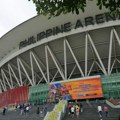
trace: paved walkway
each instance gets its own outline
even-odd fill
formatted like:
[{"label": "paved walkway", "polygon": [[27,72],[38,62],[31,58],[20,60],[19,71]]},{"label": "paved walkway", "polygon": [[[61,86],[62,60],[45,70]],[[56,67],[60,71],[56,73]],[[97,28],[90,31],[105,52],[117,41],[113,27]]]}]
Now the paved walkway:
[{"label": "paved walkway", "polygon": [[[43,118],[39,117],[41,116],[36,114],[37,106],[33,106],[30,110],[28,114],[21,115],[20,112],[20,110],[14,111],[16,110],[12,111],[7,111],[5,116],[2,115],[2,113],[0,113],[0,120],[43,120]],[[47,105],[48,111],[51,111],[54,107],[54,105]],[[44,105],[40,105],[40,108],[44,107],[42,106]]]},{"label": "paved walkway", "polygon": [[[75,115],[73,119],[70,114],[69,116],[67,112],[66,116],[61,120],[100,120],[100,119],[97,112],[97,107],[98,105],[102,105],[103,107],[104,103],[100,101],[99,103],[95,103],[95,101],[90,101],[90,104],[89,104],[84,101],[82,101],[83,106],[84,110],[84,111],[82,114],[81,112],[79,117],[78,119]],[[5,116],[2,115],[2,113],[0,113],[0,120],[42,120],[44,119],[39,116],[41,115],[37,115],[36,112],[37,106],[35,106],[31,108],[28,114],[24,115],[20,115],[20,111],[19,110],[17,111],[7,111]],[[109,107],[110,113],[109,111],[109,116],[110,117],[106,118],[104,116],[102,120],[118,120],[118,116],[120,115],[120,109],[114,109]],[[48,111],[51,111],[54,107],[54,105],[47,105]],[[39,107],[42,108],[42,105]]]}]

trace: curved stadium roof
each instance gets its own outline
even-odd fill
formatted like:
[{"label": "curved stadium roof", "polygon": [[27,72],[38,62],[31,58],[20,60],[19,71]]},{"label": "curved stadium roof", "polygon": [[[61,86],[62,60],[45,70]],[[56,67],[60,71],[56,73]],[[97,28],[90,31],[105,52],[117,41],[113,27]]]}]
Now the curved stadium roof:
[{"label": "curved stadium roof", "polygon": [[31,85],[31,86],[42,83],[48,83],[52,81],[65,80],[69,79],[94,75],[98,74],[101,75],[101,74],[108,75],[114,72],[120,71],[120,22],[119,18],[116,18],[110,14],[104,9],[100,11],[93,2],[88,1],[88,5],[86,9],[85,8],[85,13],[80,13],[79,15],[73,14],[62,15],[54,18],[48,19],[48,17],[42,16],[37,16],[23,23],[16,27],[0,38],[0,70],[1,90],[4,91],[7,89],[11,89],[16,86],[21,86],[25,84]]}]

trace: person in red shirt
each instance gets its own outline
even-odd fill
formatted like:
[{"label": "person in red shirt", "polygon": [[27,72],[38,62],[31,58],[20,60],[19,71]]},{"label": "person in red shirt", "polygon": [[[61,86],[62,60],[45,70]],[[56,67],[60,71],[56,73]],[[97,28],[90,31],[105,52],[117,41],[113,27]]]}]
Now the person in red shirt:
[{"label": "person in red shirt", "polygon": [[71,114],[71,110],[72,104],[68,104],[68,114]]}]

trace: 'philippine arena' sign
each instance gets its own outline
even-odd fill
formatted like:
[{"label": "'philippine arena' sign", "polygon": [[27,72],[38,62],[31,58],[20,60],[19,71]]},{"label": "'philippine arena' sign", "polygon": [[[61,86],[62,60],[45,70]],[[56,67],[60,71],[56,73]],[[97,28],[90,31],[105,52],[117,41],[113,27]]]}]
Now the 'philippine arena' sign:
[{"label": "'philippine arena' sign", "polygon": [[19,45],[19,49],[20,49],[29,45],[32,44],[36,43],[36,42],[41,40],[42,39],[47,38],[51,36],[56,35],[60,33],[68,32],[72,30],[72,29],[76,29],[81,27],[82,29],[85,26],[97,24],[101,24],[102,23],[111,21],[118,20],[120,19],[120,14],[119,14],[116,16],[115,14],[107,13],[100,13],[102,14],[98,14],[93,17],[93,16],[86,17],[85,16],[84,21],[81,21],[79,18],[74,25],[74,27],[73,27],[71,22],[68,22],[59,26],[58,26],[51,28],[48,29],[39,33],[35,36],[32,36],[27,39],[20,42]]},{"label": "'philippine arena' sign", "polygon": [[50,95],[49,95],[50,97],[56,99],[60,99],[58,98],[65,100],[69,100],[84,99],[96,98],[100,98],[103,97],[101,83],[100,77],[96,77],[92,78],[88,78],[84,79],[84,78],[80,80],[79,79],[77,80],[64,81],[51,83],[50,86]]}]

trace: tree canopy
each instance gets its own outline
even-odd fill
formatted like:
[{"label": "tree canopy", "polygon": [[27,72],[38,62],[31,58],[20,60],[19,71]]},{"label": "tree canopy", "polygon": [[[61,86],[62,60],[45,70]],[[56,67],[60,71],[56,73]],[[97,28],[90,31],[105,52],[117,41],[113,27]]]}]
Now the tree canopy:
[{"label": "tree canopy", "polygon": [[[59,16],[60,14],[64,14],[72,12],[73,13],[79,14],[80,11],[84,12],[86,5],[87,0],[27,0],[29,1],[33,1],[34,5],[35,3],[37,14],[48,15],[50,16],[48,17]],[[103,6],[109,10],[111,11],[109,12],[116,13],[120,12],[120,0],[96,0],[97,2],[96,6],[98,6],[100,10],[101,9],[102,9]],[[92,2],[95,0],[88,0]]]}]

